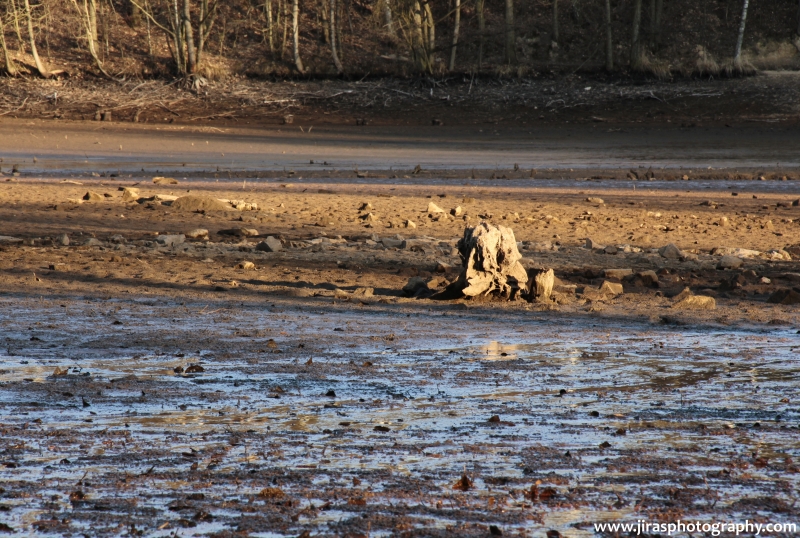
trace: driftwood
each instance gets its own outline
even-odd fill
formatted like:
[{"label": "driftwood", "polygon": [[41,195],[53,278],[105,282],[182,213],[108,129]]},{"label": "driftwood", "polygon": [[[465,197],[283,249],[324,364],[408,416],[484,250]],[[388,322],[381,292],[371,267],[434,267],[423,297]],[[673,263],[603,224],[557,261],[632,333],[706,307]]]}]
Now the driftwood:
[{"label": "driftwood", "polygon": [[512,230],[503,226],[494,226],[484,221],[473,228],[466,228],[463,237],[457,245],[462,258],[463,268],[458,283],[463,295],[473,297],[494,295],[508,299],[513,299],[518,295],[521,289],[525,289],[528,278],[526,271],[520,262],[522,257],[517,248],[516,240]]}]

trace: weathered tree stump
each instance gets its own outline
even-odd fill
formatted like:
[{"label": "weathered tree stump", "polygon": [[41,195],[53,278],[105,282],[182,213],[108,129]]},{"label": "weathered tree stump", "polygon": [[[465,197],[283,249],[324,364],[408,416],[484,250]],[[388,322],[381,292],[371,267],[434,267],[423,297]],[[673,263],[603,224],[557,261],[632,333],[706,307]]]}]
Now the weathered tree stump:
[{"label": "weathered tree stump", "polygon": [[513,300],[526,286],[528,276],[520,261],[522,257],[517,248],[516,240],[512,230],[503,226],[494,226],[484,221],[472,228],[465,228],[464,235],[457,245],[462,259],[463,268],[458,281],[462,294],[468,297],[475,297],[492,295]]}]

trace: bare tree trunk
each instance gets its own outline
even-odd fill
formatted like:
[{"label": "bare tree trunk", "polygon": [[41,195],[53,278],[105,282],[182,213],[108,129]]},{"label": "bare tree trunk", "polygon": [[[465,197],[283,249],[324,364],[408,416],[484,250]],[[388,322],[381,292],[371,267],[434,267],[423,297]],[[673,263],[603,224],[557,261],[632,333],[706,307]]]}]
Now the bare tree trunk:
[{"label": "bare tree trunk", "polygon": [[426,34],[425,33],[426,41],[426,52],[428,56],[428,62],[432,67],[435,62],[435,22],[430,5],[430,0],[426,0],[424,4],[424,11]]},{"label": "bare tree trunk", "polygon": [[605,0],[606,46],[606,56],[605,67],[608,72],[612,71],[614,63],[613,58],[613,40],[612,35],[611,12],[611,0]]},{"label": "bare tree trunk", "polygon": [[[282,12],[283,24],[283,32],[280,58],[283,60],[285,56],[286,47],[287,43],[289,19],[289,0],[279,0],[279,12]],[[281,11],[281,5],[283,8]]]},{"label": "bare tree trunk", "polygon": [[661,30],[663,11],[663,0],[656,0],[656,13],[655,26],[654,47],[658,48],[661,44]]},{"label": "bare tree trunk", "polygon": [[0,46],[2,49],[4,57],[4,62],[5,70],[8,75],[13,77],[18,75],[18,73],[9,54],[6,43],[4,33],[4,25],[1,17],[0,20]]},{"label": "bare tree trunk", "polygon": [[11,0],[11,7],[12,5],[14,27],[18,42],[18,50],[20,54],[23,54],[25,50],[24,47],[24,39],[23,39],[19,22],[19,10],[16,3],[16,0]]},{"label": "bare tree trunk", "polygon": [[558,0],[553,0],[552,19],[552,34],[551,41],[557,45],[558,45],[559,41],[559,29],[558,6]]},{"label": "bare tree trunk", "polygon": [[415,0],[411,6],[411,13],[410,15],[412,23],[411,48],[412,55],[417,66],[420,71],[428,73],[432,72],[432,67],[431,59],[428,48],[429,44],[429,35],[427,27],[428,22],[419,0]]},{"label": "bare tree trunk", "polygon": [[516,64],[516,42],[514,30],[514,0],[505,0],[505,59],[507,64]]},{"label": "bare tree trunk", "polygon": [[186,60],[187,58],[186,72],[189,76],[195,73],[197,65],[196,48],[195,50],[194,34],[191,21],[191,11],[190,0],[183,0],[183,23],[186,45]]},{"label": "bare tree trunk", "polygon": [[33,56],[36,68],[42,78],[50,78],[50,73],[42,62],[39,56],[35,41],[35,35],[33,25],[32,15],[30,7],[29,0],[24,0],[24,4],[23,4],[27,21],[27,26],[32,56]]},{"label": "bare tree trunk", "polygon": [[734,59],[735,63],[740,61],[741,52],[743,43],[743,39],[745,30],[746,22],[749,0],[743,0],[743,10],[737,39]]},{"label": "bare tree trunk", "polygon": [[330,41],[332,57],[337,70],[340,74],[344,71],[343,67],[338,55],[337,50],[336,27],[336,22],[337,0],[329,0],[330,4],[330,33],[331,37]]},{"label": "bare tree trunk", "polygon": [[292,30],[293,60],[296,68],[301,75],[305,72],[299,50],[299,0],[293,0],[292,7]]},{"label": "bare tree trunk", "polygon": [[393,16],[391,7],[390,0],[380,0],[382,4],[384,19],[384,25],[386,29],[388,34],[393,37],[396,37],[396,33],[393,22]]},{"label": "bare tree trunk", "polygon": [[328,14],[330,7],[327,0],[321,0],[321,12],[323,35],[323,39],[325,43],[330,45],[331,41],[331,29]]},{"label": "bare tree trunk", "polygon": [[485,16],[484,14],[485,0],[477,0],[476,5],[477,16],[478,20],[479,32],[478,68],[482,67],[484,49],[485,37]]},{"label": "bare tree trunk", "polygon": [[267,21],[268,42],[271,55],[274,54],[274,34],[273,21],[272,4],[271,0],[265,0],[264,9]]},{"label": "bare tree trunk", "polygon": [[203,54],[205,49],[205,45],[208,40],[216,18],[216,2],[209,8],[208,0],[201,0],[200,19],[198,27],[198,35],[196,51],[196,60],[198,65],[201,63]]},{"label": "bare tree trunk", "polygon": [[459,36],[460,26],[461,4],[460,0],[455,0],[455,15],[453,35],[450,58],[449,66],[449,70],[453,72],[455,65],[457,48]]},{"label": "bare tree trunk", "polygon": [[642,0],[634,0],[634,12],[632,26],[632,32],[630,56],[630,64],[633,69],[638,69],[641,65],[641,53],[640,33],[642,4]]}]

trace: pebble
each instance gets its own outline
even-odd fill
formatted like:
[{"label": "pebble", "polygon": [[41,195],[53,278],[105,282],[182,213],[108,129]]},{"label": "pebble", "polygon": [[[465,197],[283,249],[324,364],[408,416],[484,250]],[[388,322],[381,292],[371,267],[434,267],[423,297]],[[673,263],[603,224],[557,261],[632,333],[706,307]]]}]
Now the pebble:
[{"label": "pebble", "polygon": [[727,269],[736,269],[742,266],[743,260],[737,256],[729,255],[724,255],[717,264],[717,268],[722,270]]},{"label": "pebble", "polygon": [[280,240],[272,236],[268,236],[265,240],[260,242],[255,248],[257,251],[268,252],[277,252],[282,250],[282,244]]},{"label": "pebble", "polygon": [[185,235],[181,234],[170,234],[166,235],[159,235],[156,239],[156,243],[162,246],[172,246],[180,244],[185,241]]}]

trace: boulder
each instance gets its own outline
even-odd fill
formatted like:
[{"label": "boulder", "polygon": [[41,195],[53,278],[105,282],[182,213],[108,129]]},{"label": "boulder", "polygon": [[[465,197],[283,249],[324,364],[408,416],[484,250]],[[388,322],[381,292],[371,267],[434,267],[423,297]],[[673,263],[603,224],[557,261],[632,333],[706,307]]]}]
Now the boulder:
[{"label": "boulder", "polygon": [[214,198],[203,196],[189,195],[176,198],[172,203],[171,207],[176,210],[183,211],[191,211],[195,212],[204,211],[223,211],[231,209],[229,205],[220,200]]},{"label": "boulder", "polygon": [[268,252],[277,252],[282,250],[282,244],[280,240],[272,236],[268,236],[265,240],[261,241],[255,248],[257,251]]},{"label": "boulder", "polygon": [[659,255],[667,259],[679,259],[683,257],[683,252],[677,247],[671,243],[662,247],[658,251]]},{"label": "boulder", "polygon": [[512,230],[503,226],[495,226],[484,221],[474,227],[465,229],[463,237],[458,241],[458,249],[463,261],[463,267],[459,280],[461,291],[465,296],[472,297],[493,294],[512,299],[526,284],[528,280],[527,273],[520,262],[522,257],[518,250],[516,240]]}]

